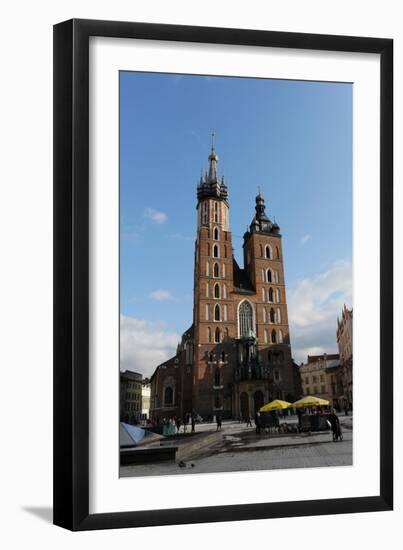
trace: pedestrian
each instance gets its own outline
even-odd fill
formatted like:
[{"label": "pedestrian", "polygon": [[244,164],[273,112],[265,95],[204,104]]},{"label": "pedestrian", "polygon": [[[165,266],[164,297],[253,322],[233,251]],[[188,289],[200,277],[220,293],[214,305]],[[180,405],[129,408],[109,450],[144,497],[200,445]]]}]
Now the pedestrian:
[{"label": "pedestrian", "polygon": [[177,433],[181,432],[180,431],[181,423],[181,419],[178,417],[176,417],[176,425]]},{"label": "pedestrian", "polygon": [[191,418],[191,431],[194,432],[195,432],[195,424],[196,420],[195,415],[196,414],[192,413]]},{"label": "pedestrian", "polygon": [[258,410],[255,415],[255,419],[256,433],[257,434],[259,435],[261,432],[261,422],[260,413]]},{"label": "pedestrian", "polygon": [[216,424],[217,426],[216,431],[221,431],[222,429],[222,422],[220,414],[217,413],[216,416]]},{"label": "pedestrian", "polygon": [[297,408],[298,425],[299,430],[301,430],[302,426],[302,416],[303,414],[301,409],[299,408]]},{"label": "pedestrian", "polygon": [[246,420],[246,427],[252,427],[252,424],[250,415],[247,415]]},{"label": "pedestrian", "polygon": [[333,436],[333,441],[337,441],[337,440],[341,435],[341,431],[340,422],[338,417],[336,413],[336,410],[337,409],[333,408],[331,413],[328,417],[328,420],[330,423],[331,428]]}]

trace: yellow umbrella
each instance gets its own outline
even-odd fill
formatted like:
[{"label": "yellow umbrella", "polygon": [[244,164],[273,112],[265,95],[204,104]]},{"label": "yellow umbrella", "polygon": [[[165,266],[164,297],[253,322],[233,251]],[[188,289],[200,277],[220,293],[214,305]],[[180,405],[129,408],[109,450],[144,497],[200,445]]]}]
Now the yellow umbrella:
[{"label": "yellow umbrella", "polygon": [[324,399],[319,398],[314,396],[307,396],[293,403],[291,406],[296,408],[303,407],[323,406],[329,404],[329,401]]},{"label": "yellow umbrella", "polygon": [[275,400],[260,408],[260,412],[268,412],[274,410],[284,409],[288,408],[291,404],[288,402],[280,400]]}]

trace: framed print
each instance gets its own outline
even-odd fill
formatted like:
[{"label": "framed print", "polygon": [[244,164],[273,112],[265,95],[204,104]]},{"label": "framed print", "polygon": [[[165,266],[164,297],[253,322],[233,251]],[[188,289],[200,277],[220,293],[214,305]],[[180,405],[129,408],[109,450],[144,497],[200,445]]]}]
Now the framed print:
[{"label": "framed print", "polygon": [[72,20],[54,26],[54,523],[71,530],[82,530],[391,510],[393,505],[393,199],[392,114],[393,41],[389,39],[334,36],[104,21]]}]

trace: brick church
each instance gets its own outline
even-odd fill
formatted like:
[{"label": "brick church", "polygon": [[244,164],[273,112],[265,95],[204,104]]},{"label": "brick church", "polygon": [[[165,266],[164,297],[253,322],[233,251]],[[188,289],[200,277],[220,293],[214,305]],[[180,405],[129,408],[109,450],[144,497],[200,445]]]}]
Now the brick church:
[{"label": "brick church", "polygon": [[217,168],[218,157],[213,144],[209,158],[209,170],[197,185],[197,232],[195,244],[193,323],[183,335],[175,356],[156,367],[151,379],[151,418],[158,419],[173,417],[183,418],[192,413],[208,418],[219,413],[223,418],[251,418],[263,404],[277,398],[292,401],[300,397],[298,366],[292,360],[289,332],[280,227],[269,219],[265,211],[265,201],[260,192],[256,197],[255,212],[248,229],[243,238],[243,269],[239,266],[233,255],[232,238],[229,223],[229,200],[228,189],[223,177],[218,177]]}]

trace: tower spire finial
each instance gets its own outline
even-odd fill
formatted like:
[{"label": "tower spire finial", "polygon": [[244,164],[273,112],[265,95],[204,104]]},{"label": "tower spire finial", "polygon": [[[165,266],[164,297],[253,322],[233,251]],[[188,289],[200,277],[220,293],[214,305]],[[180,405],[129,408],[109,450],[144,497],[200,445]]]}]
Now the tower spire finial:
[{"label": "tower spire finial", "polygon": [[217,182],[217,166],[218,156],[215,151],[214,146],[215,133],[213,129],[212,134],[212,141],[211,152],[208,158],[209,162],[209,168],[208,181],[212,183]]}]

